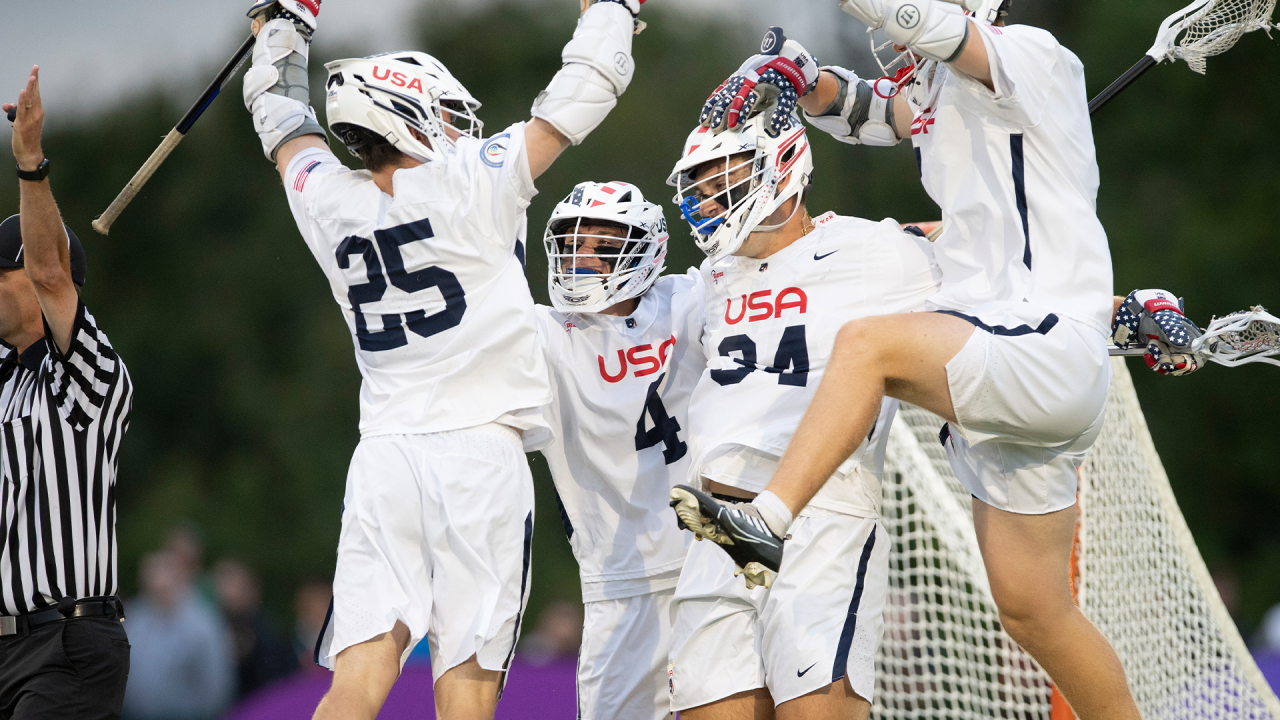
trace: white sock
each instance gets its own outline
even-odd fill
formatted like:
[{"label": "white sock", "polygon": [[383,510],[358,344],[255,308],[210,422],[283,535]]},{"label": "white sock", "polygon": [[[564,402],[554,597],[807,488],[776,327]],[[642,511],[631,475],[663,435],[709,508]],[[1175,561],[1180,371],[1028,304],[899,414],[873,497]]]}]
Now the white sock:
[{"label": "white sock", "polygon": [[752,505],[759,511],[762,518],[773,533],[779,537],[785,537],[786,533],[793,521],[793,515],[787,506],[780,498],[770,491],[763,491],[752,500]]}]

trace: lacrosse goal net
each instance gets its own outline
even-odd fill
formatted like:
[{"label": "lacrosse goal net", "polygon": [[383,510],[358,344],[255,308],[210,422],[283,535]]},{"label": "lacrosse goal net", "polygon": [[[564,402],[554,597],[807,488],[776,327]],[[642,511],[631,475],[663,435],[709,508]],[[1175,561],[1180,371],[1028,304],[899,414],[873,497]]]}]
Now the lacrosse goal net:
[{"label": "lacrosse goal net", "polygon": [[[1116,648],[1143,716],[1152,720],[1227,718],[1280,720],[1280,703],[1262,678],[1221,601],[1177,505],[1149,433],[1123,359],[1114,358],[1114,379],[1107,404],[1105,428],[1081,471],[1080,500],[1082,518],[1078,531],[1075,568],[1078,603]],[[884,637],[877,659],[878,682],[872,716],[880,720],[1051,719],[1071,716],[1063,705],[1051,712],[1053,690],[1048,675],[1001,630],[973,530],[969,495],[953,476],[937,436],[943,421],[929,412],[904,404],[891,431],[883,485],[882,521],[893,541]]]}]

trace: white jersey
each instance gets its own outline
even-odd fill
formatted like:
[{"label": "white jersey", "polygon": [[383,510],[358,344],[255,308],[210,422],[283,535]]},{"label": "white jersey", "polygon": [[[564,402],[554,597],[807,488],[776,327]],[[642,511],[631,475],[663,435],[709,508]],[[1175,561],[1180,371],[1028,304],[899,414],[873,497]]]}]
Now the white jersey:
[{"label": "white jersey", "polygon": [[934,247],[942,277],[940,290],[930,304],[939,309],[966,311],[992,301],[1028,301],[1085,322],[1104,334],[1110,330],[1112,302],[1112,268],[1106,234],[1095,212],[1099,179],[1081,61],[1044,30],[1027,26],[997,27],[978,25],[989,56],[994,91],[940,63],[920,102],[910,130],[925,189],[942,210],[943,230]]},{"label": "white jersey", "polygon": [[564,313],[538,306],[539,332],[550,365],[554,400],[548,412],[557,436],[544,451],[556,486],[570,542],[580,567],[584,601],[622,598],[674,587],[687,550],[689,534],[679,530],[667,496],[673,484],[684,481],[689,464],[687,411],[690,396],[706,364],[702,343],[704,290],[701,275],[694,269],[685,275],[661,277],[641,298],[636,311],[626,318],[593,313]]},{"label": "white jersey", "polygon": [[[857,318],[924,310],[926,299],[936,292],[936,272],[927,240],[903,231],[893,219],[877,222],[828,214],[818,218],[814,231],[764,260],[734,256],[702,267],[707,284],[705,345],[709,360],[690,403],[691,455],[690,481],[698,483],[704,478],[754,493],[764,490],[821,381],[837,334],[844,323]],[[897,403],[887,398],[871,435],[810,503],[812,507],[863,517],[878,516],[884,445]]]},{"label": "white jersey", "polygon": [[532,300],[524,274],[525,209],[536,192],[528,167],[522,123],[486,140],[462,137],[447,158],[394,173],[395,198],[380,192],[368,171],[350,171],[327,149],[304,150],[292,160],[285,174],[289,202],[302,235],[325,274],[356,344],[355,357],[363,379],[360,397],[362,437],[448,431],[499,421],[523,430],[526,450],[537,449],[550,435],[537,409],[551,400],[545,362],[536,340]]}]

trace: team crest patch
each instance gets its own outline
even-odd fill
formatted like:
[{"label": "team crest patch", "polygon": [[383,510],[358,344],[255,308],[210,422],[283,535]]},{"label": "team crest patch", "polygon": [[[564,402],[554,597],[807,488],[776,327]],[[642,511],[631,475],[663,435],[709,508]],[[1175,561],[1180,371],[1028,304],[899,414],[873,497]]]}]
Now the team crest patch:
[{"label": "team crest patch", "polygon": [[487,140],[481,147],[481,158],[484,163],[491,167],[498,168],[502,167],[505,156],[510,139],[509,133],[504,133],[495,136]]}]

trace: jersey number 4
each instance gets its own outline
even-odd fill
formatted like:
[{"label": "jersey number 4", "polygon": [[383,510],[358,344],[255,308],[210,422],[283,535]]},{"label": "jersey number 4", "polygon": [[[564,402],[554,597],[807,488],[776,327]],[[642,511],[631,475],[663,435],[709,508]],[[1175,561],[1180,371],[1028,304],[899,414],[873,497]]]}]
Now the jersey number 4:
[{"label": "jersey number 4", "polygon": [[[637,424],[637,432],[635,438],[635,446],[637,451],[663,444],[663,455],[665,464],[671,464],[681,459],[687,452],[687,445],[679,439],[678,433],[681,428],[677,420],[669,416],[663,404],[659,391],[662,381],[665,377],[665,373],[649,385],[644,409]],[[651,419],[653,424],[652,429],[647,429],[647,419]]]},{"label": "jersey number 4", "polygon": [[[421,220],[374,232],[375,242],[362,237],[348,236],[337,247],[336,256],[339,268],[349,269],[351,256],[361,255],[366,268],[367,282],[349,287],[348,298],[355,315],[358,341],[361,350],[374,352],[391,350],[408,344],[405,327],[417,335],[428,338],[460,324],[466,309],[465,293],[455,274],[438,266],[431,266],[411,272],[406,271],[400,246],[434,237],[429,219]],[[370,331],[361,306],[381,300],[388,287],[388,282],[403,292],[411,294],[437,287],[445,300],[444,309],[430,315],[420,309],[404,314],[381,314],[382,331]],[[385,272],[379,257],[379,250],[386,263]]]},{"label": "jersey number 4", "polygon": [[[757,346],[751,338],[742,334],[725,337],[718,346],[719,356],[731,358],[743,367],[727,370],[712,370],[709,376],[721,386],[740,384],[752,371],[761,370],[767,373],[778,373],[778,384],[802,387],[806,386],[809,369],[806,334],[804,324],[785,328],[772,364],[762,367],[757,364]],[[733,358],[732,352],[739,352],[742,358]]]}]

